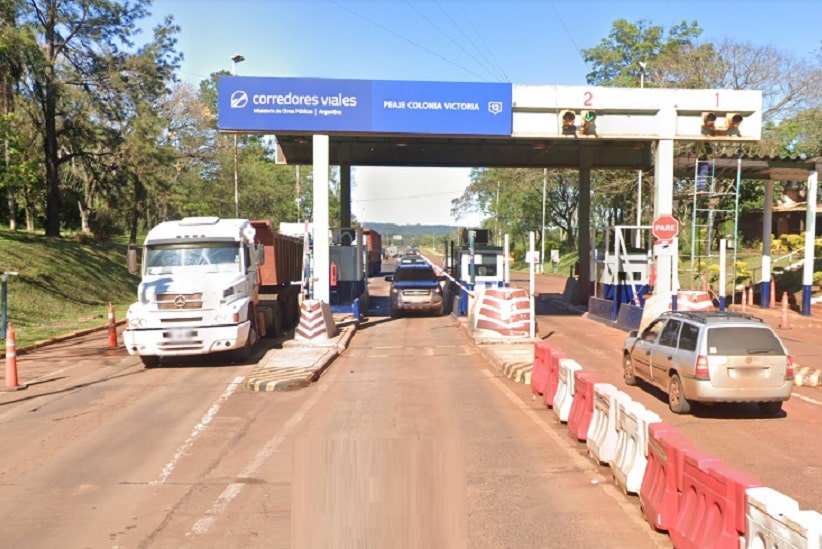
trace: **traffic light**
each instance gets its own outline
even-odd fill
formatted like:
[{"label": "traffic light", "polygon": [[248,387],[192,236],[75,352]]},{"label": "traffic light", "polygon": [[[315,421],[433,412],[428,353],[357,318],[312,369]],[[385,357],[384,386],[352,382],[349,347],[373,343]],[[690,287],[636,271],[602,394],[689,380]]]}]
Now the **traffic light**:
[{"label": "traffic light", "polygon": [[564,110],[560,112],[560,118],[562,126],[562,135],[575,135],[577,130],[575,123],[576,119],[576,113],[571,110]]},{"label": "traffic light", "polygon": [[715,135],[716,131],[715,125],[717,117],[715,112],[702,112],[702,134],[711,136]]},{"label": "traffic light", "polygon": [[730,135],[739,136],[740,132],[739,127],[744,117],[739,113],[727,113],[726,117],[727,129],[727,134]]},{"label": "traffic light", "polygon": [[584,135],[596,135],[596,120],[597,116],[596,111],[591,110],[582,111],[582,116],[583,124],[582,126]]}]

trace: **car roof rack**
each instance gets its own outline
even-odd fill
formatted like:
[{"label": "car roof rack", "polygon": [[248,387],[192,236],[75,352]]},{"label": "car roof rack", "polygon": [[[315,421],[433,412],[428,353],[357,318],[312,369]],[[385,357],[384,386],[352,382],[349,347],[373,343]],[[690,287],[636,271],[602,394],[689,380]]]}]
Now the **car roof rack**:
[{"label": "car roof rack", "polygon": [[765,321],[761,318],[748,313],[743,313],[732,311],[678,311],[669,310],[662,314],[667,315],[678,315],[698,322],[705,323],[709,320],[731,320],[746,319],[761,322]]}]

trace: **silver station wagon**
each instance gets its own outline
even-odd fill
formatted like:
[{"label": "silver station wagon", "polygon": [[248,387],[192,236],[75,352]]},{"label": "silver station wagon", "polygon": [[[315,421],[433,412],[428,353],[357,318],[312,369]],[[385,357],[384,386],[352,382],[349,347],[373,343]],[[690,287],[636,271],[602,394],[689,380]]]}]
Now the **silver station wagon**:
[{"label": "silver station wagon", "polygon": [[757,402],[762,413],[775,416],[782,410],[782,403],[790,398],[793,384],[794,370],[792,360],[786,348],[773,329],[760,319],[749,315],[726,312],[668,312],[657,317],[640,334],[633,330],[624,342],[623,353],[624,380],[629,385],[635,385],[638,377],[668,393],[669,408],[675,413],[684,414],[690,411],[692,402]]}]

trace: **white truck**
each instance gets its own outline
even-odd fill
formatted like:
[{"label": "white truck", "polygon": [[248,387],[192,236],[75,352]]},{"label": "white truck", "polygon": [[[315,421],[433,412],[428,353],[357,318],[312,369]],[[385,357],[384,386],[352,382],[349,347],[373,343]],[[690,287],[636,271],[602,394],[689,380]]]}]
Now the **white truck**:
[{"label": "white truck", "polygon": [[138,301],[129,307],[123,339],[129,354],[139,356],[146,367],[158,367],[161,358],[229,352],[232,359],[246,361],[259,335],[257,310],[261,282],[260,269],[265,257],[264,246],[256,239],[256,231],[251,221],[244,219],[222,219],[215,217],[191,217],[161,223],[149,231],[144,242],[141,273],[142,279],[138,288]]}]

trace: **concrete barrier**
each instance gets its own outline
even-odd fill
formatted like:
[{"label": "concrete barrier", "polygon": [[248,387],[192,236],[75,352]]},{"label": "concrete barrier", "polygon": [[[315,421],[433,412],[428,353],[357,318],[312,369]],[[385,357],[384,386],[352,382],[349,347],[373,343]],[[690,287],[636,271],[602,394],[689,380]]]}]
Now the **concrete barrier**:
[{"label": "concrete barrier", "polygon": [[815,511],[801,511],[796,500],[768,487],[756,487],[746,490],[746,521],[744,549],[810,548],[819,549],[822,545],[822,515]]},{"label": "concrete barrier", "polygon": [[627,402],[631,400],[627,393],[619,391],[615,386],[608,384],[596,384],[594,388],[594,410],[586,443],[589,455],[600,464],[609,464],[613,461],[616,454],[618,439],[618,434],[616,430],[616,419],[619,401]]},{"label": "concrete barrier", "polygon": [[682,473],[685,451],[693,446],[689,440],[665,422],[649,424],[648,459],[639,494],[641,508],[646,521],[656,530],[667,531],[675,524],[679,511],[679,503],[682,490]]},{"label": "concrete barrier", "polygon": [[615,483],[626,493],[633,494],[639,493],[647,464],[648,446],[648,424],[662,421],[658,415],[648,410],[638,402],[630,401],[628,402],[618,402],[618,412],[615,426],[618,434],[617,448],[615,457],[611,464]]},{"label": "concrete barrier", "polygon": [[585,442],[593,413],[594,389],[595,384],[603,381],[597,374],[580,370],[574,372],[575,380],[574,397],[569,416],[568,421],[569,434],[578,441]]},{"label": "concrete barrier", "polygon": [[553,409],[555,414],[562,423],[567,423],[573,402],[574,394],[574,372],[583,368],[575,361],[567,358],[562,358],[559,362],[559,377],[556,395],[554,401]]},{"label": "concrete barrier", "polygon": [[318,300],[304,300],[301,306],[299,324],[295,332],[294,339],[302,341],[324,341],[336,336],[337,330],[329,304]]},{"label": "concrete barrier", "polygon": [[543,395],[548,379],[548,369],[550,364],[552,348],[549,344],[543,341],[536,341],[534,344],[534,364],[532,369],[530,382],[533,395]]},{"label": "concrete barrier", "polygon": [[523,338],[530,339],[530,328],[532,315],[529,295],[525,290],[516,288],[488,288],[478,296],[478,302],[475,308],[476,315],[472,324],[475,328],[475,337],[496,338]]},{"label": "concrete barrier", "polygon": [[547,376],[543,391],[543,400],[547,408],[553,408],[556,395],[558,389],[559,377],[559,366],[562,359],[566,358],[566,354],[562,351],[558,349],[554,349],[551,354],[550,361],[547,366]]}]

